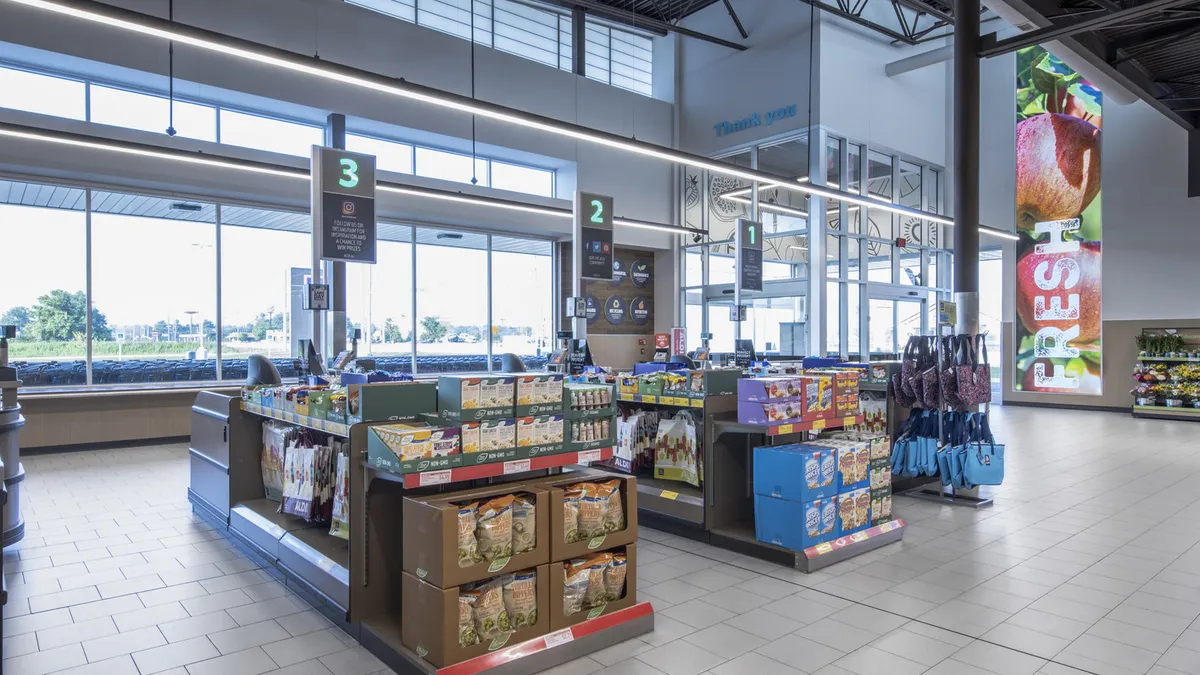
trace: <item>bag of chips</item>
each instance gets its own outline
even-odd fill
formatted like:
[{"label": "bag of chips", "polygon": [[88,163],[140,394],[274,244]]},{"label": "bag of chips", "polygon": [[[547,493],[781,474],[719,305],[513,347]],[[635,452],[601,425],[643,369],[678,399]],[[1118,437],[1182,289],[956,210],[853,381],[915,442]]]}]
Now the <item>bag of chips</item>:
[{"label": "bag of chips", "polygon": [[[606,603],[605,570],[612,560],[612,554],[606,553],[598,553],[583,559],[575,559],[568,563],[567,580],[567,592],[578,592],[573,583],[582,587],[583,592],[580,611]],[[564,606],[567,604],[565,595]],[[567,611],[567,615],[574,613]]]},{"label": "bag of chips", "polygon": [[566,543],[574,543],[581,540],[581,536],[579,530],[579,518],[580,504],[583,494],[581,490],[570,489],[565,493],[564,502],[564,538]]},{"label": "bag of chips", "polygon": [[504,576],[502,585],[504,605],[514,631],[534,625],[537,623],[536,570],[528,569]]},{"label": "bag of chips", "polygon": [[578,490],[582,493],[582,497],[579,501],[579,531],[577,536],[580,541],[606,534],[605,526],[608,510],[608,497],[602,490],[600,485],[593,483],[581,483],[571,487],[572,490]]},{"label": "bag of chips", "polygon": [[476,534],[477,502],[458,506],[458,563],[460,567],[468,567],[483,561],[479,552]]},{"label": "bag of chips", "polygon": [[478,639],[474,623],[473,606],[473,600],[464,590],[459,597],[459,620],[458,624],[459,632],[459,644],[463,647],[468,647],[477,643]]},{"label": "bag of chips", "polygon": [[331,523],[329,535],[348,540],[349,538],[349,493],[350,489],[349,456],[340,452],[337,456],[337,466],[334,490]]},{"label": "bag of chips", "polygon": [[627,569],[626,554],[613,554],[611,563],[606,568],[604,572],[605,602],[613,602],[620,599],[624,594]]},{"label": "bag of chips", "polygon": [[569,616],[583,611],[583,605],[590,578],[590,571],[585,567],[576,568],[573,563],[578,561],[563,563],[564,573],[564,616]]},{"label": "bag of chips", "polygon": [[504,604],[501,580],[497,578],[460,591],[460,595],[465,595],[471,603],[477,637],[479,641],[487,642],[511,631],[511,623]]},{"label": "bag of chips", "polygon": [[484,560],[489,561],[513,555],[513,511],[512,506],[515,499],[511,494],[489,500],[479,507],[477,514],[476,532],[479,554]]},{"label": "bag of chips", "polygon": [[515,497],[512,508],[512,551],[514,555],[533,550],[536,544],[536,511],[534,499],[531,495],[523,494]]},{"label": "bag of chips", "polygon": [[607,507],[604,526],[606,532],[614,532],[624,530],[626,526],[624,508],[622,504],[620,488],[621,482],[618,478],[600,484],[601,491],[607,495]]}]

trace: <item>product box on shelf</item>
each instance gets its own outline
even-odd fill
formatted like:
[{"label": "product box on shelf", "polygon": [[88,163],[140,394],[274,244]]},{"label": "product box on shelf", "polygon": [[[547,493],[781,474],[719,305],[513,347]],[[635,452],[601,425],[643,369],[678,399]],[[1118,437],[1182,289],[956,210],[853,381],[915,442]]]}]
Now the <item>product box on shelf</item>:
[{"label": "product box on shelf", "polygon": [[804,421],[812,421],[818,419],[830,419],[836,416],[836,410],[834,396],[834,381],[832,375],[821,373],[805,375],[805,392],[803,417]]},{"label": "product box on shelf", "polygon": [[437,412],[444,421],[476,421],[490,419],[515,417],[516,383],[516,376],[508,375],[475,376],[455,375],[443,375],[438,378],[437,389]]},{"label": "product box on shelf", "polygon": [[[589,556],[599,556],[604,557],[605,553],[616,555],[623,554],[626,561],[624,583],[619,595],[617,585],[608,583],[613,578],[601,571],[601,578],[604,582],[606,596],[604,600],[595,602],[589,607],[586,599],[580,611],[567,615],[568,602],[567,567],[572,561],[556,562],[550,563],[551,589],[549,608],[551,631],[560,630],[597,617],[636,605],[637,577],[636,546],[633,542],[621,548],[611,549],[603,553],[592,552],[582,560],[587,560]],[[590,595],[596,581],[593,576],[587,592]]]},{"label": "product box on shelf", "polygon": [[602,384],[585,385],[581,384],[573,384],[564,388],[564,415],[570,419],[580,419],[615,415],[614,393],[612,385]]},{"label": "product box on shelf", "polygon": [[753,487],[755,494],[773,497],[803,503],[836,495],[840,488],[840,479],[836,464],[836,453],[833,449],[799,444],[756,447],[753,452]]},{"label": "product box on shelf", "polygon": [[563,415],[551,415],[523,417],[516,419],[516,443],[519,453],[527,453],[522,456],[533,456],[543,454],[550,454],[554,451],[561,451],[564,439],[564,426]]},{"label": "product box on shelf", "polygon": [[428,426],[417,423],[400,423],[387,425],[376,425],[368,427],[367,460],[369,466],[399,474],[438,470],[461,466],[463,457],[461,453],[459,428]]},{"label": "product box on shelf", "polygon": [[755,535],[759,541],[795,550],[802,550],[837,538],[840,534],[837,511],[837,497],[826,498],[804,502],[799,502],[762,495],[755,495]]},{"label": "product box on shelf", "polygon": [[[419,497],[406,497],[403,502],[403,570],[435,586],[448,588],[549,562],[550,538],[548,492],[545,488],[525,483],[511,483],[486,488]],[[531,528],[534,534],[533,541],[525,540],[529,550],[518,553],[513,552]],[[511,495],[519,495],[522,499],[507,499]]]},{"label": "product box on shelf", "polygon": [[803,399],[804,393],[804,378],[800,376],[783,377],[742,378],[737,381],[737,396],[739,401],[747,401],[765,403],[779,403],[799,401]]},{"label": "product box on shelf", "polygon": [[569,421],[564,424],[564,439],[568,451],[581,451],[607,447],[614,445],[615,427],[614,419],[607,417]]},{"label": "product box on shelf", "polygon": [[617,378],[618,393],[625,395],[635,395],[639,393],[639,378],[631,375],[622,375]]},{"label": "product box on shelf", "polygon": [[776,425],[801,422],[807,419],[804,414],[803,401],[797,400],[788,402],[776,403],[767,403],[748,401],[738,401],[737,406],[739,423],[759,425]]},{"label": "product box on shelf", "polygon": [[349,424],[374,421],[410,421],[419,419],[423,414],[437,412],[437,402],[436,385],[431,382],[384,382],[365,384],[352,384],[346,386],[347,405],[345,422]]},{"label": "product box on shelf", "polygon": [[874,526],[891,520],[891,513],[892,491],[890,484],[884,487],[871,490],[871,508],[870,525]]},{"label": "product box on shelf", "polygon": [[885,458],[883,459],[872,459],[870,462],[870,488],[874,490],[885,487],[890,487],[891,483],[891,461]]},{"label": "product box on shelf", "polygon": [[742,375],[742,370],[734,368],[724,369],[692,370],[688,372],[689,380],[689,393],[694,398],[703,398],[707,396],[720,396],[733,395],[737,393],[738,382]]},{"label": "product box on shelf", "polygon": [[[636,477],[590,470],[531,481],[549,491],[550,547],[550,562],[565,561],[617,546],[636,543],[638,534]],[[608,485],[599,490],[586,489],[581,493],[570,489],[583,483]],[[611,510],[613,504],[621,508],[621,514],[618,518]],[[616,491],[608,491],[612,481],[617,481]]]},{"label": "product box on shelf", "polygon": [[870,486],[870,446],[866,442],[835,438],[827,439],[821,438],[813,443],[836,450],[838,471],[841,479],[839,490],[844,491],[866,487]]},{"label": "product box on shelf", "polygon": [[854,431],[844,431],[831,433],[828,438],[837,439],[846,439],[854,441],[866,442],[869,446],[869,455],[871,460],[886,459],[890,458],[891,454],[891,446],[890,439],[885,435],[881,435],[868,432]]},{"label": "product box on shelf", "polygon": [[[532,624],[519,618],[514,622],[508,614],[502,598],[496,607],[495,587],[488,587],[470,601],[462,594],[476,594],[472,590],[458,587],[441,588],[426,582],[407,572],[402,572],[401,593],[401,642],[421,658],[439,668],[448,666],[544,635],[550,630],[550,606],[552,580],[557,580],[549,565],[534,567],[535,610],[526,614],[533,618]],[[476,611],[480,602],[486,603],[497,617],[493,626],[486,617],[477,622]],[[501,611],[505,614],[502,620],[498,617]]]},{"label": "product box on shelf", "polygon": [[463,465],[467,466],[519,458],[517,447],[517,430],[516,419],[492,419],[480,421],[463,421],[460,426],[463,452]]},{"label": "product box on shelf", "polygon": [[846,536],[865,529],[871,525],[871,496],[869,487],[855,490],[844,491],[837,496],[837,503],[839,536]]},{"label": "product box on shelf", "polygon": [[661,374],[656,373],[649,375],[644,375],[639,377],[639,385],[637,393],[641,395],[646,395],[659,396],[663,395],[663,378]]},{"label": "product box on shelf", "polygon": [[561,412],[563,408],[564,375],[560,373],[537,373],[515,375],[515,416],[520,417],[549,414]]}]

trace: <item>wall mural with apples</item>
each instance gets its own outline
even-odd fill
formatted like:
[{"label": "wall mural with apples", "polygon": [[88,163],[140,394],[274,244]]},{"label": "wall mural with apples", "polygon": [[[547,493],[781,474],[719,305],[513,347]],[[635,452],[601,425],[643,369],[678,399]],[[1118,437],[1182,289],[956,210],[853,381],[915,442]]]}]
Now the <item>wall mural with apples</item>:
[{"label": "wall mural with apples", "polygon": [[1101,345],[1101,92],[1047,50],[1037,46],[1019,50],[1016,101],[1017,124],[1016,145],[1017,188],[1016,301],[1018,319],[1015,323],[1015,387],[1016,391],[1094,395],[1102,394]]}]

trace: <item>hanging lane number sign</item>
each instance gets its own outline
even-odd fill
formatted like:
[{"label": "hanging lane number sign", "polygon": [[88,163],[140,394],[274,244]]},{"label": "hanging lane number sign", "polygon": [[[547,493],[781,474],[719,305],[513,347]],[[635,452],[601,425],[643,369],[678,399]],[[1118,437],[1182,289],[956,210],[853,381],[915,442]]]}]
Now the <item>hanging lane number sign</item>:
[{"label": "hanging lane number sign", "polygon": [[322,260],[349,262],[376,263],[375,176],[375,160],[373,156],[314,145],[312,160],[314,233],[319,233],[320,255]]},{"label": "hanging lane number sign", "polygon": [[735,236],[736,264],[742,291],[761,291],[763,287],[763,255],[762,226],[760,222],[744,219],[739,219]]},{"label": "hanging lane number sign", "polygon": [[611,281],[613,277],[613,198],[584,192],[576,192],[575,219],[579,230],[574,234],[579,238],[581,245],[580,276],[584,278]]}]

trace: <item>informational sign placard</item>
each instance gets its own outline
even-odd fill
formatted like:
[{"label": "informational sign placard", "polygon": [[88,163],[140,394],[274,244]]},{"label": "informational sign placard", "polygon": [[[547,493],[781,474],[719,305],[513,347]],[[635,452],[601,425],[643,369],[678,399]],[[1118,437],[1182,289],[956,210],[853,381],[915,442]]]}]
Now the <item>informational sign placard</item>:
[{"label": "informational sign placard", "polygon": [[748,368],[754,359],[755,353],[752,340],[737,340],[735,346],[735,365],[740,368]]},{"label": "informational sign placard", "polygon": [[625,304],[620,297],[615,295],[610,297],[605,301],[604,312],[605,317],[608,322],[613,325],[619,325],[625,320],[626,310]]},{"label": "informational sign placard", "polygon": [[652,275],[652,270],[650,265],[646,260],[633,260],[630,270],[630,276],[635,286],[640,287],[645,287],[651,281]]},{"label": "informational sign placard", "polygon": [[636,325],[645,325],[649,321],[651,314],[651,306],[650,301],[641,296],[637,296],[629,304],[628,310],[631,321]]},{"label": "informational sign placard", "polygon": [[944,326],[955,326],[957,323],[957,304],[951,301],[941,300],[938,303],[938,324]]},{"label": "informational sign placard", "polygon": [[312,203],[314,233],[317,237],[321,259],[330,261],[376,263],[375,178],[375,160],[373,156],[314,145],[312,159],[313,194]]},{"label": "informational sign placard", "polygon": [[656,349],[667,349],[670,345],[670,335],[666,333],[656,333],[654,337]]},{"label": "informational sign placard", "polygon": [[567,356],[568,360],[568,368],[571,374],[575,375],[582,374],[588,364],[588,348],[586,339],[572,339],[570,349]]},{"label": "informational sign placard", "polygon": [[585,298],[585,317],[588,324],[594,323],[597,319],[599,315],[599,304],[593,296],[587,295]]},{"label": "informational sign placard", "polygon": [[308,284],[306,302],[304,309],[311,310],[328,310],[330,305],[329,297],[330,289],[329,284]]},{"label": "informational sign placard", "polygon": [[687,354],[687,344],[686,331],[684,327],[673,327],[671,331],[672,339],[672,354]]},{"label": "informational sign placard", "polygon": [[1014,389],[1023,392],[1095,395],[1102,394],[1102,179],[1102,93],[1089,82],[1040,45],[1017,52],[1016,133],[1016,207],[1018,240],[1015,244],[1015,321],[1013,342]]},{"label": "informational sign placard", "polygon": [[739,219],[735,235],[736,264],[741,291],[761,291],[763,278],[763,261],[762,224],[756,221],[744,219]]},{"label": "informational sign placard", "polygon": [[613,270],[613,275],[611,283],[615,286],[619,285],[626,279],[628,272],[627,265],[614,254],[614,257],[612,266]]},{"label": "informational sign placard", "polygon": [[587,279],[613,280],[613,225],[612,220],[613,198],[584,192],[577,192],[574,213],[577,230],[575,234],[581,244],[580,277]]}]

